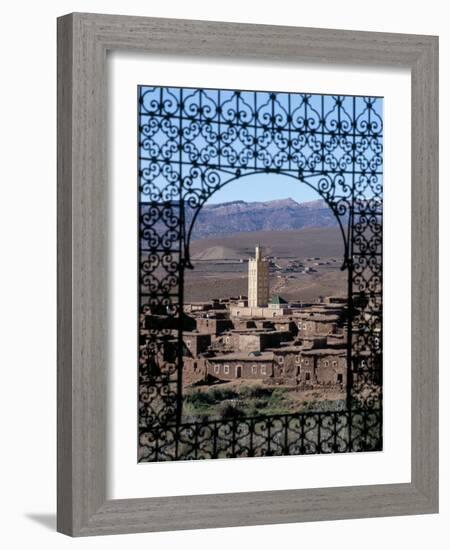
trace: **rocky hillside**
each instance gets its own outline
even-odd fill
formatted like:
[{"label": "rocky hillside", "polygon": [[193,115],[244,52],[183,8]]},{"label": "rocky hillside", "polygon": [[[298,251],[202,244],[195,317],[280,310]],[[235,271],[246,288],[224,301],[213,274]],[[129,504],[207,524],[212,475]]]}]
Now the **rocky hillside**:
[{"label": "rocky hillside", "polygon": [[219,204],[205,205],[200,212],[195,223],[192,239],[204,238],[241,232],[268,231],[276,231],[298,229],[310,227],[333,227],[337,225],[336,219],[332,212],[322,199],[309,202],[298,203],[291,198],[264,202],[252,202],[236,201]]}]

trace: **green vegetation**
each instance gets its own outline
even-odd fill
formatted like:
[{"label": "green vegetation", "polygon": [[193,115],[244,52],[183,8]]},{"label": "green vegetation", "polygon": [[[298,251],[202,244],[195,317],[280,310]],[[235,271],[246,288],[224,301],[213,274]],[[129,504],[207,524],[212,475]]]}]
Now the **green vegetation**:
[{"label": "green vegetation", "polygon": [[205,419],[226,419],[268,415],[286,414],[300,412],[336,411],[345,409],[345,400],[325,400],[318,394],[309,400],[304,400],[295,388],[283,387],[272,387],[261,385],[253,385],[231,386],[225,384],[216,386],[186,389],[183,402],[183,413],[184,421],[191,421]]}]

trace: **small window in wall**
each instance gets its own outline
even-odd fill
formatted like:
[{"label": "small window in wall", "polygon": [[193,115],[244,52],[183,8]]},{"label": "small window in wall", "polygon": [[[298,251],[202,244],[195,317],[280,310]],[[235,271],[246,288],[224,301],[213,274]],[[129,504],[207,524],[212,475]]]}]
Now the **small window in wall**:
[{"label": "small window in wall", "polygon": [[324,364],[327,368],[329,366],[329,362],[330,361],[326,360],[325,359]]},{"label": "small window in wall", "polygon": [[342,374],[338,374],[337,377],[337,383],[341,384],[343,381],[343,376]]},{"label": "small window in wall", "polygon": [[281,365],[284,361],[284,357],[283,356],[279,356],[278,359],[278,361]]},{"label": "small window in wall", "polygon": [[336,367],[337,365],[337,361],[333,361],[332,365],[334,366],[332,367]]},{"label": "small window in wall", "polygon": [[224,368],[224,374],[229,374],[229,365],[225,365]]},{"label": "small window in wall", "polygon": [[257,367],[256,365],[252,365],[251,370],[252,374],[257,374]]},{"label": "small window in wall", "polygon": [[262,375],[266,375],[266,366],[264,365],[262,366],[261,367],[261,373]]},{"label": "small window in wall", "polygon": [[308,372],[306,373],[305,374],[305,380],[308,381],[310,380],[310,373]]},{"label": "small window in wall", "polygon": [[215,365],[214,368],[215,375],[216,374],[218,374],[220,370],[220,369],[219,365]]},{"label": "small window in wall", "polygon": [[305,359],[304,362],[307,366],[309,364],[309,360],[307,359]]}]

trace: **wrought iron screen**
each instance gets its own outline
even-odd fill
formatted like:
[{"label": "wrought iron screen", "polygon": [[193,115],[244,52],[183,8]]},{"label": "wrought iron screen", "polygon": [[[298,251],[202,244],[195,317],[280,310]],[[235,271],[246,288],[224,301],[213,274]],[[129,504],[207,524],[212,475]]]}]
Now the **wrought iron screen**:
[{"label": "wrought iron screen", "polygon": [[[140,337],[139,372],[139,461],[148,461],[381,450],[382,441],[382,98],[274,92],[156,87],[140,86],[138,90],[139,218],[139,325]],[[346,410],[310,412],[248,418],[218,419],[185,423],[182,417],[183,365],[182,334],[188,319],[183,311],[185,270],[192,268],[189,251],[191,233],[199,212],[213,193],[231,181],[259,173],[283,174],[315,189],[336,216],[344,244],[342,267],[348,273]]]}]

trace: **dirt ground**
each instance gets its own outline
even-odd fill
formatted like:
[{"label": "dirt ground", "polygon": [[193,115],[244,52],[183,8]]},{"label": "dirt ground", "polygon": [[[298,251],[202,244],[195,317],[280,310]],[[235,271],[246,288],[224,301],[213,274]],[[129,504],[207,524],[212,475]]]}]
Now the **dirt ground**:
[{"label": "dirt ground", "polygon": [[[254,253],[254,244],[260,244],[264,255],[273,257],[278,266],[283,268],[281,272],[272,267],[270,280],[271,294],[281,294],[286,300],[299,301],[315,301],[319,296],[336,295],[345,295],[347,288],[347,271],[341,271],[342,259],[342,239],[337,228],[311,228],[302,230],[242,233],[220,238],[195,240],[191,244],[191,257],[194,269],[185,271],[185,301],[200,301],[248,294],[247,261]],[[293,261],[297,261],[315,271],[301,274],[299,270],[290,272],[285,269]]]},{"label": "dirt ground", "polygon": [[[196,264],[194,270],[188,270],[185,275],[185,302],[209,300],[213,298],[226,298],[232,296],[247,295],[248,287],[247,263],[226,265],[207,261]],[[293,274],[288,277],[284,274],[280,275],[272,273],[270,279],[270,286],[271,294],[279,294],[288,300],[315,301],[319,296],[340,295],[345,295],[347,284],[347,271],[340,271],[340,263],[330,267],[326,266],[322,268],[318,265],[316,273],[298,274]]]}]

